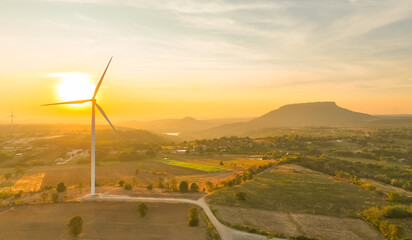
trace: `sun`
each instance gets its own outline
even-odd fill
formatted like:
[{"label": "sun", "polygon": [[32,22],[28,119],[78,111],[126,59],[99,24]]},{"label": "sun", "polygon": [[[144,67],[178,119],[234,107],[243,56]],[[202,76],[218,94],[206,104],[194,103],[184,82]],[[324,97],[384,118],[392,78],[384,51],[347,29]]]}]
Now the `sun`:
[{"label": "sun", "polygon": [[60,78],[60,83],[56,85],[58,95],[61,101],[65,102],[68,101],[80,100],[91,99],[93,95],[95,87],[91,82],[89,74],[82,73],[78,73],[72,72],[74,73],[58,73],[53,75]]}]

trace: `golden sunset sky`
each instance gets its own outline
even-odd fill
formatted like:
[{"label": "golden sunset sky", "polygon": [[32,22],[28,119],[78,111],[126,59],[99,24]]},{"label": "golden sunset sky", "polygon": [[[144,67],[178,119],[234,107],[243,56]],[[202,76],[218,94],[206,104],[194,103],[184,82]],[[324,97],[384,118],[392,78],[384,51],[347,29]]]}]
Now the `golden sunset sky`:
[{"label": "golden sunset sky", "polygon": [[338,105],[353,110],[373,114],[412,114],[412,5],[410,0],[383,1],[379,0],[264,0],[244,1],[152,0],[148,1],[82,0],[34,0],[28,1],[0,0],[0,120],[5,123],[12,109],[17,117],[16,122],[90,123],[90,105],[79,107],[62,106],[44,107],[39,105],[93,94],[93,87],[99,79],[109,59],[114,56],[98,96],[98,101],[114,123],[126,120],[142,120],[191,116],[200,119],[243,117],[255,117],[289,103],[321,101],[335,101]]}]

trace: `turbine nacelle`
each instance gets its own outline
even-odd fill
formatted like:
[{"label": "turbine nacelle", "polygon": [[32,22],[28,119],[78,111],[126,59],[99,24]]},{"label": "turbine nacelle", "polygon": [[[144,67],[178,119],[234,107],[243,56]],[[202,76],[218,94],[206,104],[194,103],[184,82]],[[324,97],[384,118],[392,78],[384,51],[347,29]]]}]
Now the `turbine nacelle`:
[{"label": "turbine nacelle", "polygon": [[43,106],[61,105],[72,104],[80,104],[90,102],[92,102],[92,107],[93,109],[95,105],[97,107],[99,111],[103,116],[112,128],[116,133],[117,135],[117,131],[116,130],[103,110],[100,105],[97,104],[96,100],[96,96],[103,80],[107,70],[111,62],[113,57],[111,57],[105,70],[95,89],[93,96],[91,99],[83,100],[79,100],[63,102],[48,104],[40,105]]}]

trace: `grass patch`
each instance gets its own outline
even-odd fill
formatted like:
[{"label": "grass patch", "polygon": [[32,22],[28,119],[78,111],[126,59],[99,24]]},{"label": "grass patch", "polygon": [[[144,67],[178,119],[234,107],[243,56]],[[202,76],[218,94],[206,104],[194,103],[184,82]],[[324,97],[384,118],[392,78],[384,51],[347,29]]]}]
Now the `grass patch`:
[{"label": "grass patch", "polygon": [[182,167],[187,168],[204,171],[209,172],[215,172],[222,171],[226,171],[226,169],[224,168],[213,166],[195,163],[181,161],[166,159],[156,159],[156,161],[166,164],[174,166]]},{"label": "grass patch", "polygon": [[100,161],[102,162],[98,162],[97,165],[100,166],[111,166],[118,165],[122,162],[118,161]]},{"label": "grass patch", "polygon": [[220,236],[215,227],[211,222],[209,218],[207,216],[203,209],[200,209],[200,215],[203,221],[206,223],[209,240],[221,240]]},{"label": "grass patch", "polygon": [[[294,172],[289,169],[285,170],[282,166],[276,169],[270,169],[264,172],[253,180],[231,188],[227,188],[215,191],[208,199],[209,203],[220,205],[264,209],[283,212],[308,213],[335,216],[357,216],[358,213],[367,208],[378,205],[384,202],[383,197],[359,187],[348,183],[336,181],[333,178],[326,175],[314,173],[300,173]],[[238,201],[235,194],[239,192],[246,192],[247,196],[245,201]]]}]

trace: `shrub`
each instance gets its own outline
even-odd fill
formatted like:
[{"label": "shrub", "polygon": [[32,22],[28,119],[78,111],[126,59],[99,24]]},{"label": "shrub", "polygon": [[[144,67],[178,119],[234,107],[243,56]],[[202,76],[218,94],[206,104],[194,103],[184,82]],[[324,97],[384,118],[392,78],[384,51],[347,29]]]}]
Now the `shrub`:
[{"label": "shrub", "polygon": [[220,161],[219,165],[220,163],[220,165],[224,165],[223,161]]},{"label": "shrub", "polygon": [[196,183],[192,183],[190,186],[190,191],[194,192],[198,192],[199,191],[199,187]]},{"label": "shrub", "polygon": [[8,172],[9,173],[5,173],[4,176],[6,180],[8,180],[12,177],[12,173]]},{"label": "shrub", "polygon": [[41,197],[44,203],[46,202],[48,197],[48,193],[47,192],[43,192],[41,195]]},{"label": "shrub", "polygon": [[0,192],[0,199],[5,199],[9,198],[13,196],[13,193],[10,191],[4,191]]},{"label": "shrub", "polygon": [[62,182],[58,184],[56,189],[57,191],[58,192],[62,192],[66,191],[66,187],[63,182]]},{"label": "shrub", "polygon": [[151,184],[150,184],[146,187],[148,190],[152,190],[153,189],[153,185]]},{"label": "shrub", "polygon": [[197,207],[193,207],[189,209],[188,216],[188,222],[189,226],[198,226],[199,224],[198,214],[198,210]]},{"label": "shrub", "polygon": [[209,181],[208,181],[204,184],[206,184],[206,190],[208,191],[212,191],[214,187],[213,183]]},{"label": "shrub", "polygon": [[404,218],[409,216],[410,215],[406,207],[401,205],[396,205],[392,206],[388,206],[383,209],[383,216],[387,218]]},{"label": "shrub", "polygon": [[244,201],[246,200],[246,193],[244,192],[240,192],[236,193],[236,196],[237,200]]},{"label": "shrub", "polygon": [[77,237],[77,236],[81,234],[82,230],[82,226],[83,222],[82,218],[80,216],[76,216],[72,218],[67,225],[69,227],[69,231],[70,235]]},{"label": "shrub", "polygon": [[14,198],[17,198],[22,196],[23,191],[21,189],[20,191],[14,194]]},{"label": "shrub", "polygon": [[303,236],[298,236],[294,237],[291,237],[288,239],[293,240],[318,240],[315,238],[311,238]]},{"label": "shrub", "polygon": [[57,193],[53,193],[52,196],[52,201],[55,203],[57,203],[59,199],[59,194]]},{"label": "shrub", "polygon": [[389,192],[387,195],[387,200],[393,202],[400,202],[402,199],[401,195],[399,193],[393,192]]},{"label": "shrub", "polygon": [[124,189],[127,190],[131,190],[132,189],[132,185],[128,183],[124,185]]},{"label": "shrub", "polygon": [[165,186],[164,182],[164,178],[160,177],[158,182],[158,186],[157,184],[158,188],[164,188]]},{"label": "shrub", "polygon": [[188,183],[186,181],[182,181],[179,186],[179,190],[181,193],[185,193],[188,192]]},{"label": "shrub", "polygon": [[125,183],[122,179],[121,181],[118,182],[120,183],[118,183],[120,187],[123,187]]},{"label": "shrub", "polygon": [[139,214],[141,217],[145,216],[148,210],[148,208],[145,203],[140,203],[138,207],[138,210],[137,210]]}]

